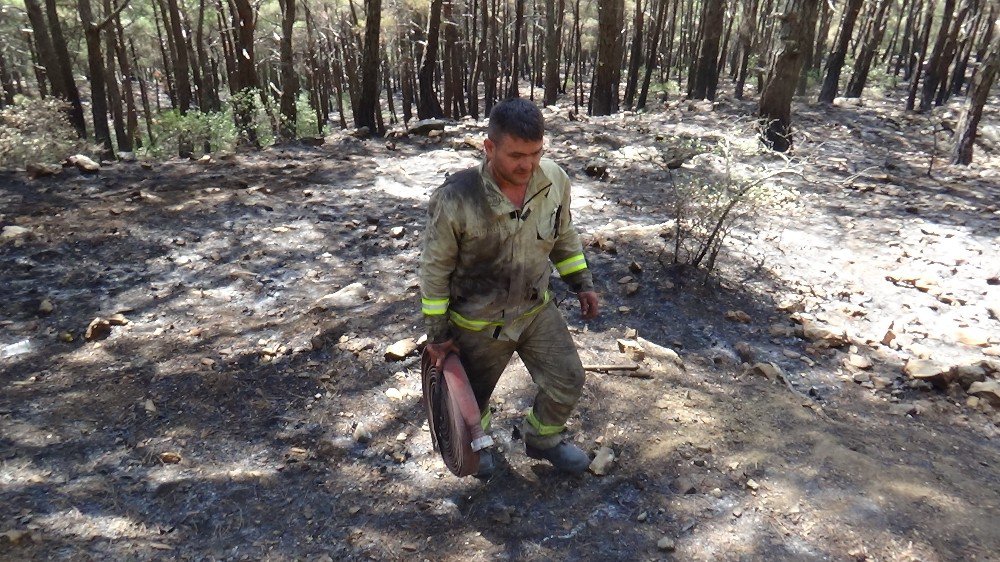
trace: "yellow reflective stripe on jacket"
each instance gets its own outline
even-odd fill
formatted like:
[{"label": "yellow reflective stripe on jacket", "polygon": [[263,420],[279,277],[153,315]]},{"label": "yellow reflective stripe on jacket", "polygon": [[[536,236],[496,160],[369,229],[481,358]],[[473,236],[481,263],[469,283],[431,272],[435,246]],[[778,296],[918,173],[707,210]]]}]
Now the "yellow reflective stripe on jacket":
[{"label": "yellow reflective stripe on jacket", "polygon": [[557,271],[561,277],[563,277],[587,268],[587,264],[583,253],[579,253],[555,264]]},{"label": "yellow reflective stripe on jacket", "polygon": [[543,437],[557,434],[562,432],[565,427],[564,425],[556,426],[543,424],[537,419],[533,410],[528,413],[527,418],[528,423],[536,430],[537,430],[540,437]]},{"label": "yellow reflective stripe on jacket", "polygon": [[447,311],[449,304],[449,298],[435,299],[422,298],[422,310],[423,314],[431,316],[444,315]]},{"label": "yellow reflective stripe on jacket", "polygon": [[[460,327],[472,331],[481,331],[488,327],[500,327],[504,326],[504,322],[495,321],[475,320],[466,318],[454,310],[449,311],[450,320]],[[551,293],[546,291],[542,302],[530,309],[519,317],[522,318],[535,314],[551,301]]]}]

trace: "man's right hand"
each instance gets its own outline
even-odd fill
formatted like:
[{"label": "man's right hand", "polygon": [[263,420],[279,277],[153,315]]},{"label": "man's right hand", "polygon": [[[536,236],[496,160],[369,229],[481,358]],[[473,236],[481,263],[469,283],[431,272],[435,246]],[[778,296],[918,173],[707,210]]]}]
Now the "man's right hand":
[{"label": "man's right hand", "polygon": [[439,371],[443,369],[443,364],[449,353],[459,354],[459,350],[452,338],[443,342],[434,344],[430,343],[426,344],[425,348],[436,367]]}]

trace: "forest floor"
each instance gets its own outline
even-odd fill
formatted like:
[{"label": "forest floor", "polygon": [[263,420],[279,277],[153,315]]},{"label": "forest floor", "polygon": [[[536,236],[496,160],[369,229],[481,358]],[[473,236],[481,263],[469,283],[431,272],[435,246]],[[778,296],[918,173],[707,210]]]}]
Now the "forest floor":
[{"label": "forest floor", "polygon": [[[679,101],[647,114],[570,121],[567,110],[549,111],[549,156],[564,166],[574,181],[574,212],[602,298],[602,316],[585,324],[561,282],[553,282],[585,363],[629,363],[616,342],[636,330],[651,380],[592,372],[568,433],[586,451],[610,446],[617,458],[605,476],[566,477],[526,457],[512,432],[533,397],[529,376],[516,358],[496,393],[493,434],[504,459],[490,482],[454,478],[432,450],[422,407],[417,357],[386,360],[388,345],[421,335],[416,270],[426,197],[446,174],[477,163],[482,124],[462,122],[439,136],[365,140],[335,133],[321,147],[287,146],[208,160],[113,164],[90,176],[69,168],[56,176],[29,180],[22,171],[0,175],[0,227],[6,227],[0,255],[0,559],[481,560],[1000,560],[1000,405],[995,402],[1000,333],[1000,172],[999,103],[988,104],[983,142],[971,167],[947,167],[948,132],[933,140],[930,117],[898,112],[898,98],[852,107],[796,106],[798,174],[779,180],[798,193],[744,223],[708,282],[669,264],[672,177],[642,156],[678,135],[708,140],[741,134],[733,123],[753,113],[751,102],[720,101],[713,110]],[[706,159],[697,156],[673,175],[696,178],[706,175]],[[583,170],[596,157],[607,161],[610,177],[595,180]],[[914,369],[937,369],[936,386],[904,372],[908,360]],[[936,110],[933,120],[947,122],[957,106]],[[676,351],[680,362],[670,362],[660,345]]]}]

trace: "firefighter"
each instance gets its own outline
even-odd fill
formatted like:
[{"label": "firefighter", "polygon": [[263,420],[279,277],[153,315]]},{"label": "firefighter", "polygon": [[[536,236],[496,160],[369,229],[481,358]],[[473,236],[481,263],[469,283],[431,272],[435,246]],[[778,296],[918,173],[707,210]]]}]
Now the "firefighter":
[{"label": "firefighter", "polygon": [[[547,461],[563,472],[582,473],[589,465],[588,454],[563,438],[564,426],[580,397],[586,374],[566,324],[552,299],[548,283],[553,268],[578,296],[582,318],[589,320],[598,316],[598,297],[570,211],[570,181],[563,168],[543,157],[544,118],[536,105],[524,99],[512,99],[497,104],[490,114],[484,161],[478,166],[453,174],[431,195],[421,257],[420,274],[422,305],[431,357],[439,366],[450,351],[459,354],[480,409],[484,430],[490,426],[490,396],[514,352],[518,353],[537,387],[534,403],[520,427],[528,457]],[[491,452],[481,450],[478,477],[488,478],[496,466]]]}]

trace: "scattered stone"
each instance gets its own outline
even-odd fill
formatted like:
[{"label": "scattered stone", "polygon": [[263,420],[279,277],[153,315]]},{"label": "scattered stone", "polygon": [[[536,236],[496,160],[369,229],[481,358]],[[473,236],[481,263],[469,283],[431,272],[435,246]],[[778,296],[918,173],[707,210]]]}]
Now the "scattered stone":
[{"label": "scattered stone", "polygon": [[873,365],[871,361],[868,357],[859,354],[851,353],[845,360],[846,365],[859,369],[870,369]]},{"label": "scattered stone", "polygon": [[88,326],[85,333],[85,340],[90,341],[101,340],[105,339],[111,335],[112,324],[106,319],[98,317],[99,318],[94,318]]},{"label": "scattered stone", "polygon": [[666,397],[662,397],[653,405],[657,408],[663,410],[669,409],[671,405],[671,400]]},{"label": "scattered stone", "polygon": [[100,166],[97,162],[86,156],[81,154],[77,154],[66,159],[66,164],[70,166],[76,166],[81,172],[90,174],[99,172]]},{"label": "scattered stone", "polygon": [[358,443],[362,444],[366,444],[370,442],[373,437],[371,430],[363,423],[358,423],[354,430],[353,435],[354,440]]},{"label": "scattered stone", "polygon": [[770,381],[780,380],[785,376],[782,370],[779,366],[772,362],[758,362],[751,367],[748,371],[749,374],[753,374],[763,376]]},{"label": "scattered stone", "polygon": [[24,227],[13,225],[5,226],[0,233],[0,239],[5,240],[13,240],[26,235],[30,232],[30,229]]},{"label": "scattered stone", "polygon": [[753,479],[752,478],[747,480],[746,485],[747,488],[753,491],[757,491],[760,487],[760,484]]},{"label": "scattered stone", "polygon": [[872,383],[874,388],[881,390],[886,388],[892,385],[892,380],[886,377],[876,375],[869,377]]},{"label": "scattered stone", "polygon": [[587,176],[602,180],[607,179],[609,175],[608,170],[608,164],[601,160],[595,160],[588,163],[585,167],[584,171]]},{"label": "scattered stone", "polygon": [[710,493],[713,497],[717,499],[721,499],[723,497],[723,493],[721,489],[717,487],[712,489]]},{"label": "scattered stone", "polygon": [[621,278],[618,281],[619,284],[626,284],[630,283],[634,281],[634,277],[630,276],[625,276]]},{"label": "scattered stone", "polygon": [[863,103],[861,98],[839,97],[835,97],[832,104],[836,107],[862,107]]},{"label": "scattered stone", "polygon": [[632,282],[634,283],[627,283],[625,286],[625,292],[626,296],[631,296],[637,293],[640,289],[640,284]]},{"label": "scattered stone", "polygon": [[968,389],[968,393],[978,397],[987,401],[994,407],[1000,407],[1000,381],[994,380],[978,382],[973,383]]},{"label": "scattered stone", "polygon": [[30,531],[14,530],[10,530],[0,533],[0,544],[7,543],[13,546],[19,546],[27,542],[33,541]]},{"label": "scattered stone", "polygon": [[175,452],[164,452],[159,455],[159,459],[161,463],[168,464],[177,464],[181,462],[182,458],[180,454]]},{"label": "scattered stone", "polygon": [[836,347],[840,347],[849,343],[845,329],[823,325],[816,321],[807,319],[802,319],[802,328],[804,338],[814,343],[814,346],[831,348]]},{"label": "scattered stone", "polygon": [[387,361],[397,361],[405,358],[416,351],[418,347],[416,341],[412,338],[407,338],[396,342],[389,346],[386,350],[384,356]]},{"label": "scattered stone", "polygon": [[389,231],[392,238],[398,239],[402,238],[405,234],[405,228],[398,226],[393,228]]},{"label": "scattered stone", "polygon": [[26,166],[26,172],[31,179],[36,179],[42,177],[49,177],[58,174],[62,171],[62,167],[43,163],[31,163]]},{"label": "scattered stone", "polygon": [[627,328],[625,331],[624,335],[625,339],[635,339],[639,336],[637,334],[637,330],[633,328]]},{"label": "scattered stone", "polygon": [[606,475],[616,459],[614,452],[610,447],[602,446],[597,452],[589,467],[590,472],[598,476],[602,476]]},{"label": "scattered stone", "polygon": [[752,363],[755,359],[757,354],[755,349],[748,342],[742,341],[736,344],[734,348],[738,357],[739,357],[742,362],[747,363]]},{"label": "scattered stone", "polygon": [[642,512],[637,516],[636,521],[639,522],[643,522],[647,521],[648,517],[648,512]]},{"label": "scattered stone", "polygon": [[675,479],[671,484],[671,489],[678,494],[687,495],[697,493],[697,487],[694,481],[687,477],[682,476]]},{"label": "scattered stone", "polygon": [[903,370],[911,379],[928,382],[939,387],[945,387],[951,380],[950,373],[950,369],[942,364],[932,360],[911,358],[906,363]]},{"label": "scattered stone", "polygon": [[868,382],[872,379],[870,377],[867,373],[859,372],[854,374],[853,378],[854,382],[861,384]]},{"label": "scattered stone", "polygon": [[355,307],[362,305],[369,298],[369,294],[366,288],[360,283],[353,283],[333,293],[329,294],[322,297],[315,302],[312,308],[313,311],[325,311],[329,309],[343,309]]},{"label": "scattered stone", "polygon": [[390,388],[385,391],[385,396],[391,400],[402,400],[403,396],[402,392],[396,388]]},{"label": "scattered stone", "polygon": [[113,326],[123,326],[129,324],[130,322],[122,313],[117,313],[112,315],[107,318],[108,323]]},{"label": "scattered stone", "polygon": [[37,312],[41,315],[48,315],[52,313],[54,309],[53,303],[49,299],[45,299],[41,301]]},{"label": "scattered stone", "polygon": [[635,340],[617,339],[617,344],[620,352],[625,354],[634,361],[642,361],[645,357],[645,352],[642,346]]},{"label": "scattered stone", "polygon": [[730,310],[725,313],[725,318],[736,322],[743,323],[750,323],[752,319],[749,314],[741,310]]},{"label": "scattered stone", "polygon": [[629,269],[632,273],[637,274],[641,273],[643,270],[642,265],[635,261],[632,261],[629,266]]},{"label": "scattered stone", "polygon": [[683,367],[683,362],[678,354],[672,349],[652,342],[641,337],[637,337],[635,341],[640,345],[650,357],[667,361],[678,367]]},{"label": "scattered stone", "polygon": [[676,549],[676,543],[674,539],[668,536],[665,536],[658,540],[657,544],[657,548],[662,551],[671,552]]},{"label": "scattered stone", "polygon": [[66,343],[71,343],[75,340],[75,336],[72,332],[68,331],[61,331],[58,336],[60,340]]},{"label": "scattered stone", "polygon": [[977,347],[985,347],[989,345],[990,341],[989,334],[983,330],[971,328],[963,328],[955,332],[955,340],[966,345]]},{"label": "scattered stone", "polygon": [[994,303],[986,305],[987,311],[992,319],[996,320],[1000,320],[1000,303]]},{"label": "scattered stone", "polygon": [[425,119],[414,122],[408,129],[409,134],[429,136],[432,131],[443,131],[448,123],[448,121],[440,119]]},{"label": "scattered stone", "polygon": [[768,330],[769,334],[773,337],[792,337],[795,333],[795,327],[784,324],[775,324],[770,326]]},{"label": "scattered stone", "polygon": [[980,364],[974,365],[965,365],[953,366],[949,375],[952,380],[956,382],[964,389],[968,389],[973,383],[986,381],[987,370]]}]

